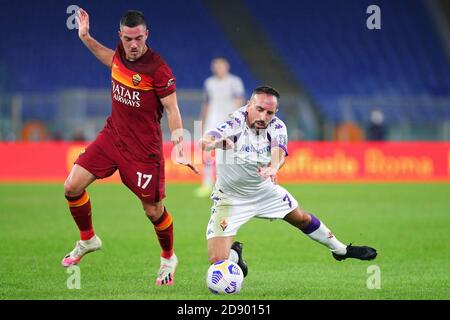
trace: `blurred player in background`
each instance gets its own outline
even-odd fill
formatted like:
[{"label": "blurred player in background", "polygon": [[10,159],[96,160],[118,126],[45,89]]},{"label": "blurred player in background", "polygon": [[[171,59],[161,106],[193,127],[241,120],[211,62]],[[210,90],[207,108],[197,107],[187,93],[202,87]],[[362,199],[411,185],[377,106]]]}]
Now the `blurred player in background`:
[{"label": "blurred player in background", "polygon": [[242,257],[242,243],[232,241],[240,227],[253,217],[272,219],[283,219],[314,240],[328,247],[336,260],[351,258],[366,260],[374,259],[377,254],[375,249],[365,246],[343,245],[317,217],[300,208],[295,198],[285,189],[277,184],[277,173],[283,165],[287,154],[287,130],[285,124],[275,116],[278,109],[279,93],[271,87],[262,86],[255,89],[247,105],[234,112],[223,125],[206,133],[201,141],[203,151],[217,149],[216,161],[217,179],[211,198],[214,202],[211,211],[211,216],[206,232],[209,259],[211,263],[224,259],[229,259],[240,265],[245,277],[249,269]]},{"label": "blurred player in background", "polygon": [[164,162],[160,121],[163,111],[167,112],[178,163],[185,165],[199,173],[184,157],[182,143],[182,122],[177,102],[175,78],[170,68],[161,57],[145,43],[149,35],[145,18],[140,11],[128,11],[121,17],[119,35],[120,41],[115,51],[105,47],[89,35],[89,17],[86,11],[79,9],[76,17],[79,28],[79,37],[89,50],[104,64],[111,69],[111,84],[112,112],[103,129],[96,138],[77,159],[64,186],[71,213],[80,231],[80,241],[76,242],[75,248],[62,259],[62,266],[68,267],[79,263],[85,254],[98,250],[102,245],[100,238],[95,234],[91,217],[91,205],[86,189],[95,180],[110,176],[118,169],[123,183],[141,200],[144,211],[154,226],[162,251],[159,270],[156,281],[156,285],[173,285],[175,271],[178,261],[173,249],[173,220],[162,201],[165,196]]},{"label": "blurred player in background", "polygon": [[384,114],[380,108],[373,108],[370,113],[369,123],[367,129],[367,140],[372,141],[385,141],[388,135],[388,127],[385,122],[385,118]]},{"label": "blurred player in background", "polygon": [[[201,117],[203,128],[203,132],[207,132],[216,128],[228,116],[244,104],[245,89],[241,78],[229,72],[230,68],[229,62],[224,58],[219,57],[212,60],[211,65],[211,70],[213,75],[206,79],[204,83],[204,103],[202,108]],[[205,197],[210,195],[214,181],[214,168],[213,159],[209,153],[204,153],[204,168],[201,187],[196,190],[197,197]]]}]

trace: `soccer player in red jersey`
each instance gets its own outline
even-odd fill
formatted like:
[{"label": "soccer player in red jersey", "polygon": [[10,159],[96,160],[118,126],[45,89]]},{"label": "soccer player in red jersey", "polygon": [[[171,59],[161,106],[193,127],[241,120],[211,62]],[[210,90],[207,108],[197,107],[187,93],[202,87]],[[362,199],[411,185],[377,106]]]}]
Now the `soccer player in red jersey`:
[{"label": "soccer player in red jersey", "polygon": [[80,231],[80,240],[76,244],[74,249],[63,258],[62,265],[66,267],[78,264],[85,254],[101,249],[101,239],[95,234],[91,217],[91,205],[86,189],[95,180],[110,176],[118,169],[122,181],[141,201],[146,214],[154,226],[162,250],[160,267],[156,281],[156,285],[173,285],[175,271],[178,261],[173,248],[173,224],[171,215],[166,209],[162,201],[165,196],[164,162],[160,122],[164,109],[167,113],[169,126],[176,151],[176,162],[185,165],[198,174],[198,170],[184,157],[182,142],[182,122],[177,102],[175,77],[169,67],[161,57],[146,44],[149,33],[144,15],[138,11],[128,11],[121,17],[119,36],[121,40],[115,51],[105,47],[89,35],[89,17],[87,12],[80,8],[76,17],[79,37],[89,50],[104,64],[111,69],[112,83],[111,91],[112,111],[103,129],[96,138],[77,159],[64,185],[65,193],[71,213]]}]

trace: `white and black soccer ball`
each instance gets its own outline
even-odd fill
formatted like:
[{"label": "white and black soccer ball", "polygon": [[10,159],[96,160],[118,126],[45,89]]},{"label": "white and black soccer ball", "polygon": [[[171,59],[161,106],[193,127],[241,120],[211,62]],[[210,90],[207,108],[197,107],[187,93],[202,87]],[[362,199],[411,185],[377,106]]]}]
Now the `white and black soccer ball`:
[{"label": "white and black soccer ball", "polygon": [[208,270],[206,278],[206,283],[208,288],[212,293],[217,294],[234,294],[239,293],[242,287],[243,282],[244,278],[243,273],[240,267],[235,263],[230,260],[220,260],[211,265]]}]

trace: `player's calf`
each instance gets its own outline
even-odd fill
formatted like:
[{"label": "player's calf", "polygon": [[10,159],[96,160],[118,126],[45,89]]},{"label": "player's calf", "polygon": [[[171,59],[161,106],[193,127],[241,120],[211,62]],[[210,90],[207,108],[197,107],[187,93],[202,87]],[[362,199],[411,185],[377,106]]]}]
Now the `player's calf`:
[{"label": "player's calf", "polygon": [[318,242],[326,246],[333,252],[339,254],[345,254],[346,250],[346,246],[338,240],[322,221],[312,214],[300,209],[301,208],[296,208],[285,217],[284,219],[292,225],[296,227],[306,235],[313,240]]}]

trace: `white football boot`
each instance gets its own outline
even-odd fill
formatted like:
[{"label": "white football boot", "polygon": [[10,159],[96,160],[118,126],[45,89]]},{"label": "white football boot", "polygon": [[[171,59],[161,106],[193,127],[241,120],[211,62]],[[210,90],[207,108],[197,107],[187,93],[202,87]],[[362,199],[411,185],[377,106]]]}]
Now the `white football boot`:
[{"label": "white football boot", "polygon": [[64,257],[61,263],[63,267],[69,267],[73,265],[77,265],[86,254],[101,249],[102,245],[101,239],[95,234],[91,239],[87,240],[81,240],[77,241],[73,250]]},{"label": "white football boot", "polygon": [[169,285],[167,286],[173,285],[175,272],[178,263],[178,259],[174,253],[171,258],[167,259],[161,257],[161,260],[160,267],[156,281],[156,285],[160,286],[165,285]]}]

